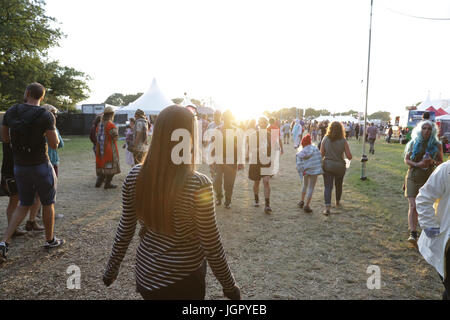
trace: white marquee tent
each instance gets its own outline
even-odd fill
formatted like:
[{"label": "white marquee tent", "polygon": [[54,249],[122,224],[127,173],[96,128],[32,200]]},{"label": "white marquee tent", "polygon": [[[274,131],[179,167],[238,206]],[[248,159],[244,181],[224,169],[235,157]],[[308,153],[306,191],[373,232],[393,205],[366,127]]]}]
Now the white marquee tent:
[{"label": "white marquee tent", "polygon": [[344,122],[358,122],[358,119],[355,118],[351,116],[321,116],[313,120],[320,122],[327,120],[331,122],[333,121]]},{"label": "white marquee tent", "polygon": [[432,107],[437,110],[441,108],[449,114],[450,114],[450,99],[435,99],[431,100],[429,93],[427,97],[422,103],[421,103],[417,106],[417,110],[418,110],[422,111],[427,109],[430,107]]},{"label": "white marquee tent", "polygon": [[136,110],[139,109],[143,110],[147,115],[155,115],[159,114],[162,110],[168,106],[173,105],[173,102],[166,97],[159,88],[156,79],[154,78],[150,87],[149,90],[135,101],[131,103],[127,106],[121,108],[116,111],[117,114],[127,114],[128,118],[133,117]]}]

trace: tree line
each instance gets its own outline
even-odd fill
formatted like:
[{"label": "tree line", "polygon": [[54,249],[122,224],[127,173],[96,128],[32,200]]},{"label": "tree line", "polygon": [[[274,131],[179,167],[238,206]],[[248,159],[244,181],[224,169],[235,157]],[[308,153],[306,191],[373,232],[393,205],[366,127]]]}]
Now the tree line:
[{"label": "tree line", "polygon": [[61,30],[52,26],[57,22],[55,18],[46,15],[44,0],[0,0],[0,110],[5,110],[15,103],[23,101],[24,91],[27,85],[33,82],[39,82],[47,88],[47,92],[44,103],[52,104],[63,110],[74,110],[76,104],[88,98],[90,92],[87,81],[91,78],[83,72],[67,66],[60,65],[59,61],[53,61],[49,59],[48,52],[50,48],[58,46],[60,40],[65,36]]}]

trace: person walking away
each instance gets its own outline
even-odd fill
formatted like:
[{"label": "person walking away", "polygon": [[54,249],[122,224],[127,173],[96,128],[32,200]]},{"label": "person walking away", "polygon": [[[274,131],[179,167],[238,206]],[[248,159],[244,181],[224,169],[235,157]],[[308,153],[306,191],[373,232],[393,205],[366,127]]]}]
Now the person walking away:
[{"label": "person walking away", "polygon": [[359,141],[359,137],[360,125],[357,123],[356,122],[355,129],[355,138],[358,142]]},{"label": "person walking away", "polygon": [[301,124],[299,119],[297,119],[293,129],[292,134],[294,144],[294,148],[297,149],[299,146],[302,138],[302,134],[303,128]]},{"label": "person walking away", "polygon": [[[253,148],[249,151],[250,157],[250,164],[248,173],[249,179],[254,182],[253,188],[254,194],[254,206],[259,208],[259,189],[260,181],[263,180],[265,203],[264,212],[268,214],[272,213],[272,210],[270,206],[270,195],[271,191],[270,186],[270,179],[278,170],[276,163],[272,163],[272,160],[277,157],[276,153],[280,147],[279,145],[279,137],[276,133],[273,142],[271,139],[271,131],[269,128],[269,121],[265,116],[261,116],[258,121],[259,129],[254,132],[255,137],[249,137],[249,141],[256,141],[256,146],[249,146]],[[268,163],[261,163],[260,154],[264,154],[271,159]],[[272,152],[275,152],[275,156],[272,156]],[[272,145],[275,147],[272,151]],[[260,140],[261,133],[263,136]]]},{"label": "person walking away", "polygon": [[117,188],[117,185],[113,185],[111,182],[114,175],[120,173],[120,166],[118,148],[117,149],[118,129],[113,123],[114,115],[114,110],[109,106],[105,108],[104,113],[96,131],[97,142],[96,147],[96,165],[97,179],[95,187],[99,188],[105,181],[104,189],[112,189]]},{"label": "person walking away", "polygon": [[7,110],[3,118],[2,135],[4,143],[11,143],[14,161],[14,177],[16,181],[19,197],[19,205],[13,212],[6,231],[0,241],[0,251],[2,258],[6,260],[6,254],[8,250],[8,242],[34,203],[36,191],[43,205],[43,218],[46,240],[44,248],[60,247],[65,241],[54,236],[54,220],[55,216],[54,207],[56,192],[57,178],[48,157],[47,146],[56,149],[59,141],[55,126],[55,117],[50,113],[39,106],[45,95],[45,89],[40,83],[31,83],[25,90],[25,103],[15,105]]},{"label": "person walking away", "polygon": [[[59,173],[58,169],[59,165],[59,161],[60,159],[57,150],[50,147],[48,147],[48,155],[51,163],[55,172],[57,179],[59,175]],[[52,113],[55,118],[56,121],[57,118],[58,110],[56,107],[47,104],[43,106],[43,108]],[[55,129],[59,140],[58,149],[64,147],[64,143],[62,138],[57,127],[55,125]],[[58,219],[62,218],[65,216],[61,213],[57,213],[54,218]],[[36,201],[38,201],[40,206],[40,201],[38,197],[37,197]]]},{"label": "person walking away", "polygon": [[417,247],[418,232],[417,234],[418,215],[416,207],[416,197],[420,189],[426,182],[436,166],[440,165],[443,161],[443,157],[442,146],[437,137],[437,128],[435,124],[429,120],[419,122],[413,130],[411,134],[411,139],[405,147],[405,151],[404,163],[409,167],[405,179],[405,196],[408,200],[409,207],[408,214],[408,222],[409,236],[408,241],[415,247]]},{"label": "person walking away", "polygon": [[391,138],[393,134],[393,130],[391,125],[390,124],[388,131],[388,137],[387,142],[389,143],[391,142]]},{"label": "person walking away", "polygon": [[144,299],[189,300],[201,300],[205,298],[205,281],[207,262],[222,286],[224,295],[231,299],[240,299],[240,290],[229,267],[216,221],[213,191],[211,180],[207,176],[196,171],[192,153],[191,161],[179,163],[171,157],[172,151],[179,142],[171,139],[172,133],[178,129],[184,130],[192,139],[188,152],[197,145],[194,121],[197,121],[195,115],[187,108],[174,105],[162,110],[156,121],[149,153],[142,164],[136,165],[126,177],[123,187],[123,209],[116,235],[103,278],[104,285],[109,286],[116,280],[119,273],[120,266],[135,232],[138,222],[141,227],[139,234],[140,239],[136,254],[136,289]]},{"label": "person walking away", "polygon": [[282,127],[283,134],[284,140],[284,144],[289,144],[290,136],[290,123],[289,125],[288,121],[285,121],[283,126]]},{"label": "person walking away", "polygon": [[[214,113],[214,118],[212,122],[208,124],[207,131],[218,129],[222,126],[222,114],[220,110],[216,110]],[[209,166],[211,178],[214,180],[215,170],[215,164],[214,164],[209,165]],[[212,137],[206,141],[207,148],[211,148],[211,144],[214,140],[214,137]]]},{"label": "person walking away", "polygon": [[[303,187],[301,196],[301,200],[298,204],[300,208],[303,208],[305,212],[310,213],[314,211],[310,207],[312,196],[317,180],[318,175],[323,174],[322,165],[322,158],[319,150],[316,146],[312,144],[311,137],[308,133],[301,141],[302,149],[296,155],[296,164],[297,170],[300,176],[300,181],[303,182]],[[306,197],[306,206],[305,203],[305,195]]]},{"label": "person walking away", "polygon": [[324,189],[325,209],[324,214],[328,216],[331,212],[331,203],[333,184],[334,183],[336,190],[336,208],[340,207],[340,202],[342,195],[342,187],[346,169],[346,164],[344,158],[344,154],[350,161],[352,157],[349,145],[345,137],[345,127],[339,122],[333,120],[328,127],[327,133],[322,141],[321,149],[320,149],[323,160],[323,169]]},{"label": "person walking away", "polygon": [[[233,116],[230,110],[226,110],[223,114],[223,125],[219,129],[222,134],[222,146],[223,154],[222,163],[215,163],[215,173],[213,181],[213,184],[216,197],[216,206],[221,206],[223,195],[223,189],[225,192],[225,200],[224,204],[225,208],[230,209],[231,207],[231,201],[237,170],[243,170],[243,165],[238,163],[237,137],[238,131],[232,124]],[[227,150],[227,140],[229,136],[234,138],[232,151]]]},{"label": "person walking away", "polygon": [[149,147],[147,138],[148,124],[145,114],[141,109],[137,109],[135,113],[135,117],[134,136],[133,149],[132,147],[135,163],[138,164],[143,162],[144,158],[148,151],[148,147]]},{"label": "person walking away", "polygon": [[374,146],[377,136],[378,132],[378,128],[373,124],[375,123],[371,123],[367,131],[368,140],[370,145],[369,153],[370,153],[374,154],[375,150],[374,151]]},{"label": "person walking away", "polygon": [[447,161],[436,168],[427,181],[420,189],[416,199],[416,205],[418,216],[418,221],[421,227],[425,231],[421,233],[418,243],[418,248],[424,259],[436,269],[444,285],[445,289],[442,296],[444,300],[450,300],[450,161]]},{"label": "person walking away", "polygon": [[135,165],[134,156],[132,152],[133,148],[134,138],[134,132],[135,120],[134,118],[130,118],[129,123],[126,128],[125,135],[125,142],[124,146],[125,150],[125,156],[126,162],[129,166],[133,167]]}]

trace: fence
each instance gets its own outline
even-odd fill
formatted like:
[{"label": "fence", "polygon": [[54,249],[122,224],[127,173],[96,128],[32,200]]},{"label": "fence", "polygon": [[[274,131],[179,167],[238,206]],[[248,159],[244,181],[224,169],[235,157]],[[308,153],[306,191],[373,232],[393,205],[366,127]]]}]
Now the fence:
[{"label": "fence", "polygon": [[[89,135],[92,124],[97,116],[96,114],[58,114],[56,125],[61,135]],[[117,124],[124,124],[127,119],[127,115],[116,114],[114,117],[114,122]],[[123,134],[122,126],[119,125],[119,134]]]}]

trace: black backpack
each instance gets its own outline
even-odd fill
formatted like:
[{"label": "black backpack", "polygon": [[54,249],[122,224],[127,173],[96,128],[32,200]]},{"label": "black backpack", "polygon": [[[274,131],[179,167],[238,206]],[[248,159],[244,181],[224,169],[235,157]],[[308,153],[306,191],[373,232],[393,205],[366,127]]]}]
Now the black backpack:
[{"label": "black backpack", "polygon": [[12,148],[14,153],[29,154],[34,153],[41,145],[43,137],[39,136],[35,136],[32,132],[33,122],[41,116],[46,110],[43,108],[28,108],[24,111],[20,113],[18,109],[19,105],[15,105],[11,111],[11,117],[8,123],[10,128],[10,132]]}]

